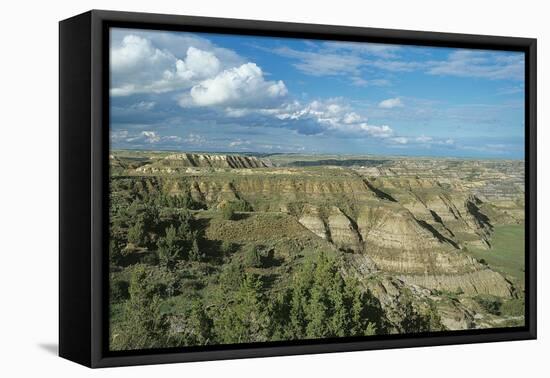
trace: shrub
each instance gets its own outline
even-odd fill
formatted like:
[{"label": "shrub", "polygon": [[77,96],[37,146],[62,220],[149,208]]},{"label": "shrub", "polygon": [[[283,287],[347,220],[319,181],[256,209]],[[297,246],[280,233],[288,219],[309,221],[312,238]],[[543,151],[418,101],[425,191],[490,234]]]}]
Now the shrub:
[{"label": "shrub", "polygon": [[193,239],[191,247],[189,251],[189,255],[188,256],[190,261],[200,261],[204,259],[205,255],[201,251],[198,244],[197,238],[196,234]]},{"label": "shrub", "polygon": [[129,295],[129,299],[125,302],[122,321],[117,332],[117,337],[111,338],[111,346],[116,350],[139,349],[145,349],[165,346],[168,341],[169,322],[167,316],[161,312],[160,308],[161,304],[160,298],[151,282],[150,272],[142,265],[136,265],[132,271],[128,289]]},{"label": "shrub", "polygon": [[236,244],[226,240],[223,240],[220,247],[220,251],[222,255],[226,257],[232,254],[236,250],[237,246]]},{"label": "shrub", "polygon": [[178,258],[180,254],[180,246],[176,234],[176,230],[172,225],[166,229],[166,236],[159,238],[157,245],[159,261],[162,265],[170,268],[174,265]]},{"label": "shrub", "polygon": [[510,316],[520,316],[525,315],[525,303],[523,298],[512,298],[502,303],[500,310],[501,310],[501,313]]},{"label": "shrub", "polygon": [[242,212],[248,212],[253,211],[253,210],[249,203],[243,200],[239,199],[239,200],[230,201],[229,204],[235,211]]},{"label": "shrub", "polygon": [[146,242],[145,227],[144,222],[140,219],[138,219],[133,225],[129,227],[128,232],[128,242],[133,244],[136,245],[144,245]]},{"label": "shrub", "polygon": [[110,286],[110,298],[112,302],[120,302],[125,300],[129,298],[129,284],[127,281],[117,280],[112,280]]},{"label": "shrub", "polygon": [[192,230],[193,229],[192,225],[193,217],[188,210],[183,210],[185,211],[180,212],[177,216],[176,222],[178,223],[177,235],[180,239],[184,240],[188,240],[192,239],[193,235]]},{"label": "shrub", "polygon": [[233,208],[229,206],[224,206],[222,209],[222,218],[226,220],[235,220],[236,218],[236,214]]},{"label": "shrub", "polygon": [[502,303],[500,299],[496,297],[488,295],[479,295],[475,297],[476,302],[480,304],[488,313],[495,315],[500,315],[501,313],[501,309]]},{"label": "shrub", "polygon": [[251,245],[246,248],[244,258],[245,265],[251,267],[256,267],[258,268],[262,266],[262,256],[261,251],[259,247],[255,245]]},{"label": "shrub", "polygon": [[238,199],[228,202],[223,206],[222,211],[222,218],[229,220],[236,220],[236,212],[249,212],[253,210],[249,203],[243,200]]},{"label": "shrub", "polygon": [[197,299],[193,304],[187,316],[187,321],[185,333],[183,337],[185,345],[205,345],[212,341],[213,336],[212,334],[213,322],[206,312],[203,304]]},{"label": "shrub", "polygon": [[219,283],[224,291],[232,291],[237,290],[240,286],[242,282],[244,275],[244,271],[242,266],[238,263],[234,261],[224,266],[224,267],[219,277]]},{"label": "shrub", "polygon": [[157,265],[158,265],[159,261],[158,255],[154,253],[147,253],[143,258],[143,263],[154,266]]},{"label": "shrub", "polygon": [[109,259],[111,263],[116,265],[120,263],[123,257],[123,243],[119,240],[115,238],[111,238],[109,246]]}]

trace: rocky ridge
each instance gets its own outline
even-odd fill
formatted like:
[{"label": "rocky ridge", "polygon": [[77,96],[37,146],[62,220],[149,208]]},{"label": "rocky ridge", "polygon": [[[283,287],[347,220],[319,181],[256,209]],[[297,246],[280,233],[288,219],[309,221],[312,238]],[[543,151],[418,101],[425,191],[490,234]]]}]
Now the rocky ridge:
[{"label": "rocky ridge", "polygon": [[257,157],[236,155],[214,154],[182,153],[169,155],[158,160],[140,167],[136,169],[137,172],[146,173],[170,173],[187,172],[187,168],[225,168],[232,169],[255,168],[264,168],[269,167],[267,163]]}]

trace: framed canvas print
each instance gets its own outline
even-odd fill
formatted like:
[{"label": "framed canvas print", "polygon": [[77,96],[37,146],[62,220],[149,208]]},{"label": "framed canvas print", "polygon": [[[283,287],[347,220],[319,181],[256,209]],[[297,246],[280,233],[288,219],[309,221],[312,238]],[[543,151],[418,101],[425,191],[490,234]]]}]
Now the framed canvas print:
[{"label": "framed canvas print", "polygon": [[60,356],[91,367],[98,367],[527,339],[536,338],[536,197],[535,192],[536,40],[532,39],[101,11],[92,11],[60,22]]}]

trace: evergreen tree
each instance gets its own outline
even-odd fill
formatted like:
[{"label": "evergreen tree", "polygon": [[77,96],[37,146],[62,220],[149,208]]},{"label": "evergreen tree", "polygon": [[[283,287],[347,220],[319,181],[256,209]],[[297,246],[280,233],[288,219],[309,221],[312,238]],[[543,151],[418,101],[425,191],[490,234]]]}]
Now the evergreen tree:
[{"label": "evergreen tree", "polygon": [[177,214],[176,221],[178,225],[178,236],[180,239],[185,241],[193,239],[193,228],[192,224],[193,218],[191,214],[188,210],[184,210]]},{"label": "evergreen tree", "polygon": [[[306,330],[307,338],[320,338],[334,336],[331,324],[334,307],[331,302],[331,286],[334,282],[334,268],[323,253],[317,262],[314,272],[314,276],[313,285],[310,292],[310,300],[307,315],[308,324]],[[334,293],[332,295],[334,298]],[[338,290],[339,288],[334,289]]]},{"label": "evergreen tree", "polygon": [[234,243],[226,240],[223,240],[220,247],[220,252],[222,257],[225,258],[229,258],[232,253],[237,249],[237,244]]},{"label": "evergreen tree", "polygon": [[330,285],[328,288],[328,292],[331,318],[329,324],[330,332],[331,336],[343,337],[350,335],[351,325],[351,308],[349,299],[347,296],[346,283],[339,272],[335,269],[331,269],[330,274]]},{"label": "evergreen tree", "polygon": [[143,211],[140,215],[143,220],[144,225],[147,230],[156,230],[160,223],[160,212],[158,206],[149,204],[144,207]]},{"label": "evergreen tree", "polygon": [[379,304],[372,294],[368,291],[364,292],[360,289],[357,279],[349,277],[346,281],[346,299],[349,310],[350,322],[348,336],[374,335],[379,326],[381,330],[384,316],[381,308]]},{"label": "evergreen tree", "polygon": [[203,260],[204,256],[203,252],[202,254],[201,252],[198,244],[197,235],[194,235],[189,253],[189,260],[192,261],[199,261]]},{"label": "evergreen tree", "polygon": [[293,278],[291,289],[291,299],[289,315],[289,324],[287,328],[287,337],[291,339],[301,339],[306,337],[306,327],[307,327],[310,296],[310,290],[313,284],[313,273],[314,265],[308,261]]},{"label": "evergreen tree", "polygon": [[241,285],[232,302],[227,307],[221,307],[215,321],[216,333],[221,342],[226,343],[259,342],[268,340],[270,321],[265,298],[262,291],[262,284],[259,278],[255,275],[245,274],[244,278]]},{"label": "evergreen tree", "polygon": [[233,261],[225,265],[219,277],[219,285],[223,292],[233,292],[239,289],[240,285],[241,286],[244,275],[244,271],[242,265],[235,261]]},{"label": "evergreen tree", "polygon": [[128,242],[133,244],[137,246],[146,244],[147,239],[145,231],[145,225],[142,219],[138,218],[133,225],[129,227],[127,236],[128,238]]},{"label": "evergreen tree", "polygon": [[262,266],[262,258],[261,254],[260,249],[258,246],[254,245],[249,245],[245,251],[245,262],[246,266],[252,267],[256,267],[258,268]]},{"label": "evergreen tree", "polygon": [[[314,263],[305,265],[294,277],[290,290],[289,298],[288,320],[281,320],[280,312],[275,318],[279,322],[284,322],[284,325],[275,325],[275,329],[286,327],[286,338],[294,339],[307,338],[318,338],[369,335],[375,332],[378,324],[382,323],[383,313],[382,309],[369,292],[361,290],[357,280],[349,277],[344,279],[335,260],[324,255],[320,255]],[[281,309],[280,305],[273,307]]]},{"label": "evergreen tree", "polygon": [[166,230],[166,235],[158,240],[157,244],[157,248],[159,260],[160,264],[164,266],[169,268],[173,267],[177,260],[180,255],[180,247],[176,233],[176,229],[172,226],[169,226]]},{"label": "evergreen tree", "polygon": [[212,319],[209,318],[201,302],[197,299],[193,304],[188,316],[186,328],[187,330],[185,337],[185,345],[205,345],[210,343],[213,341],[212,328],[213,324]]},{"label": "evergreen tree", "polygon": [[120,332],[113,332],[112,336],[114,345],[116,349],[139,349],[159,347],[165,346],[168,340],[168,332],[169,324],[166,315],[162,314],[160,310],[160,298],[149,281],[149,276],[147,271],[143,265],[137,265],[132,272],[128,290],[129,294],[129,299],[126,303],[124,309],[124,315]]},{"label": "evergreen tree", "polygon": [[315,284],[311,291],[311,299],[308,307],[307,318],[306,336],[309,338],[322,338],[331,336],[331,331],[329,323],[330,319],[330,305],[328,297],[328,293],[324,286]]},{"label": "evergreen tree", "polygon": [[426,332],[431,330],[430,323],[431,320],[429,314],[423,314],[418,311],[413,304],[411,300],[408,296],[402,296],[400,299],[400,307],[404,313],[403,319],[400,324],[404,333],[413,333]]}]

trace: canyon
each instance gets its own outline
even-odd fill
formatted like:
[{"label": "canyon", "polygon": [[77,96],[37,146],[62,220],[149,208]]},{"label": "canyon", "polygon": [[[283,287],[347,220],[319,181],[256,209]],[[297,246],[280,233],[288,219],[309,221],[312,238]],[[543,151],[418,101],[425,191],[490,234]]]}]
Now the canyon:
[{"label": "canyon", "polygon": [[[339,255],[344,262],[342,274],[356,277],[364,289],[372,292],[379,301],[396,333],[402,331],[399,326],[406,315],[401,308],[404,296],[420,311],[424,308],[435,309],[447,330],[495,327],[511,321],[515,317],[488,312],[476,298],[487,296],[502,303],[522,302],[524,285],[520,278],[511,276],[486,262],[480,255],[494,254],[493,239],[501,226],[524,227],[524,163],[520,161],[355,156],[255,155],[158,152],[154,154],[114,151],[110,157],[112,181],[123,181],[145,193],[172,197],[189,196],[197,205],[193,218],[209,223],[206,232],[209,239],[220,242],[229,240],[243,246],[253,240],[271,243],[275,254],[289,269],[293,269],[286,251],[296,245],[302,250],[326,250]],[[234,222],[219,221],[216,214],[227,204],[236,201],[245,202],[250,209],[241,212],[243,220]]]}]

